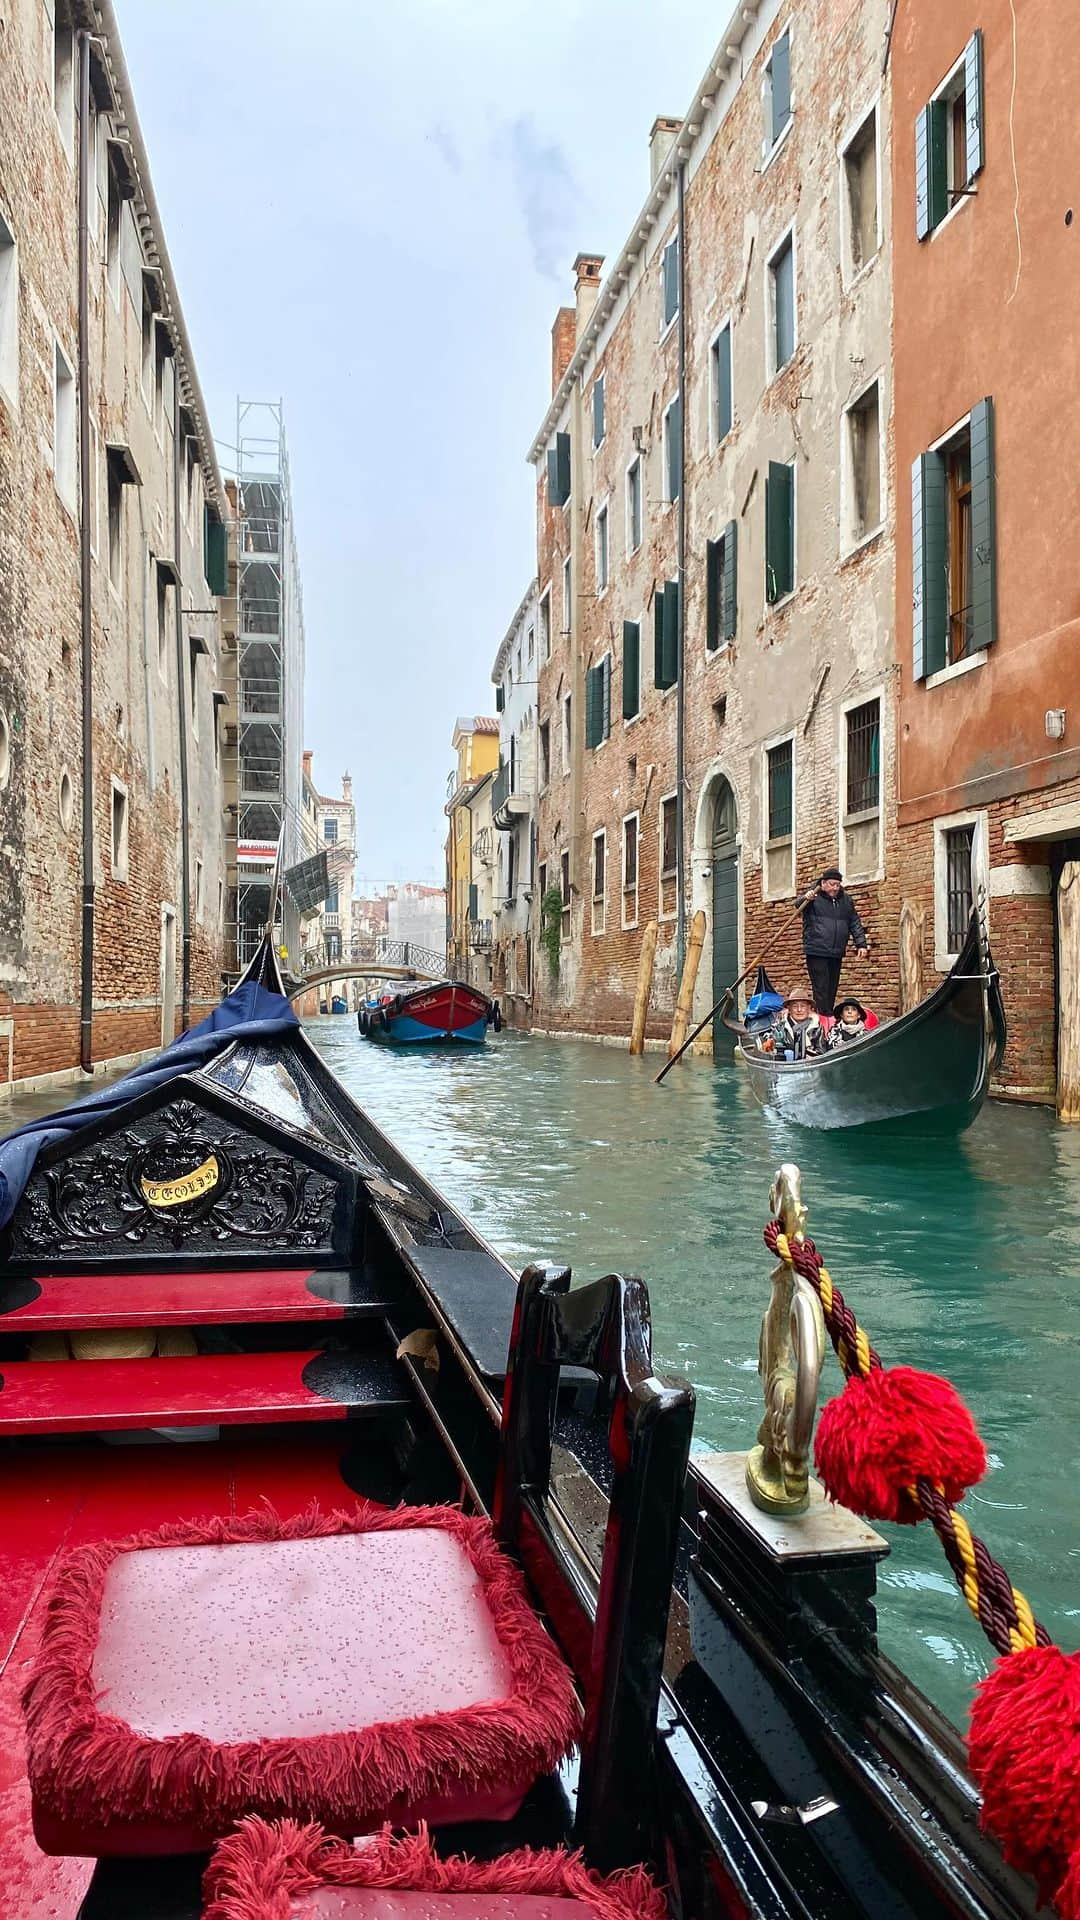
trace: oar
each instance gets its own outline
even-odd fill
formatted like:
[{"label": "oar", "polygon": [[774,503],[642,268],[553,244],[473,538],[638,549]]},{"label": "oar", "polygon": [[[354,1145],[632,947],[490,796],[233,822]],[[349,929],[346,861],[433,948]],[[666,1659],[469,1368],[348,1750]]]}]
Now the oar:
[{"label": "oar", "polygon": [[740,976],[726,988],[720,999],[665,1064],[655,1079],[655,1084],[660,1084],[670,1070],[688,1049],[696,1038],[734,995],[738,988],[759,965],[786,932],[794,920],[804,909],[816,888],[802,896],[792,915],[788,917]]}]

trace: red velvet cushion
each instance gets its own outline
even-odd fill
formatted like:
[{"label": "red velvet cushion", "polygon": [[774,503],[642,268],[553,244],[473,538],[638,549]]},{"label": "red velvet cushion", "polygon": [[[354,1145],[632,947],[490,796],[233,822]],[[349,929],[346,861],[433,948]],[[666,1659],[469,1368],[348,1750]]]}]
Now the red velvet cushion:
[{"label": "red velvet cushion", "polygon": [[496,1546],[487,1523],[451,1509],[384,1509],[365,1503],[352,1514],[307,1514],[285,1525],[268,1513],[78,1550],[63,1567],[26,1700],[35,1831],[45,1851],[103,1854],[194,1850],[208,1845],[248,1811],[316,1818],[352,1834],[388,1817],[400,1823],[510,1817],[536,1777],[556,1764],[573,1742],[578,1716],[569,1674],[527,1603],[519,1575]]},{"label": "red velvet cushion", "polygon": [[576,1915],[592,1920],[666,1920],[667,1902],[642,1868],[604,1878],[587,1870],[579,1854],[519,1850],[487,1863],[436,1856],[425,1831],[395,1840],[388,1830],[354,1847],[326,1836],[317,1826],[301,1827],[289,1821],[269,1825],[253,1817],[218,1847],[206,1875],[204,1920],[517,1920],[570,1920]]}]

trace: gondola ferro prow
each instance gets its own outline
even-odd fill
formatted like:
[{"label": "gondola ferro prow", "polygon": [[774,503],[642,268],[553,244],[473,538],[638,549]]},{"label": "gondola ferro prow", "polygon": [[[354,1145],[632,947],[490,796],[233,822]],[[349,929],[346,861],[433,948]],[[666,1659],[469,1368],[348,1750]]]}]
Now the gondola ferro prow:
[{"label": "gondola ferro prow", "polygon": [[[818,1387],[825,1353],[825,1330],[820,1301],[790,1265],[780,1262],[771,1275],[771,1299],[762,1320],[759,1347],[759,1369],[766,1408],[758,1433],[758,1444],[747,1457],[746,1480],[751,1499],[763,1512],[797,1516],[809,1506],[809,1455],[817,1404]],[[770,1192],[770,1209],[790,1240],[802,1240],[807,1211],[801,1200],[801,1171],[792,1163],[781,1164]]]}]

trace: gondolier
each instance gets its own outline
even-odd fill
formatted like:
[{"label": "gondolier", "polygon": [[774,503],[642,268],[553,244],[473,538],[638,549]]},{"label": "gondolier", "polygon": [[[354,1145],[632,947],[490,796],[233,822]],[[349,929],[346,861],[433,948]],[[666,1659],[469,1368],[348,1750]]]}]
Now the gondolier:
[{"label": "gondolier", "polygon": [[866,958],[868,951],[867,937],[853,900],[843,889],[841,871],[833,867],[825,870],[817,886],[808,891],[803,902],[803,947],[818,1013],[831,1015],[837,999],[842,963],[850,942],[860,959]]}]

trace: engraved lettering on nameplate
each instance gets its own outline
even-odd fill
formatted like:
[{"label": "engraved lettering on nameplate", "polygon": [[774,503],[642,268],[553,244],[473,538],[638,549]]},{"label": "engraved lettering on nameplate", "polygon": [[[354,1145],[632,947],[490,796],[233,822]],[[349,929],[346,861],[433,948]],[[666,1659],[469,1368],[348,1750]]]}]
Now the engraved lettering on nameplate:
[{"label": "engraved lettering on nameplate", "polygon": [[216,1156],[211,1155],[198,1167],[187,1174],[168,1181],[156,1182],[140,1177],[140,1187],[143,1195],[149,1205],[159,1208],[171,1208],[199,1198],[210,1192],[217,1186],[220,1176],[220,1168]]}]

